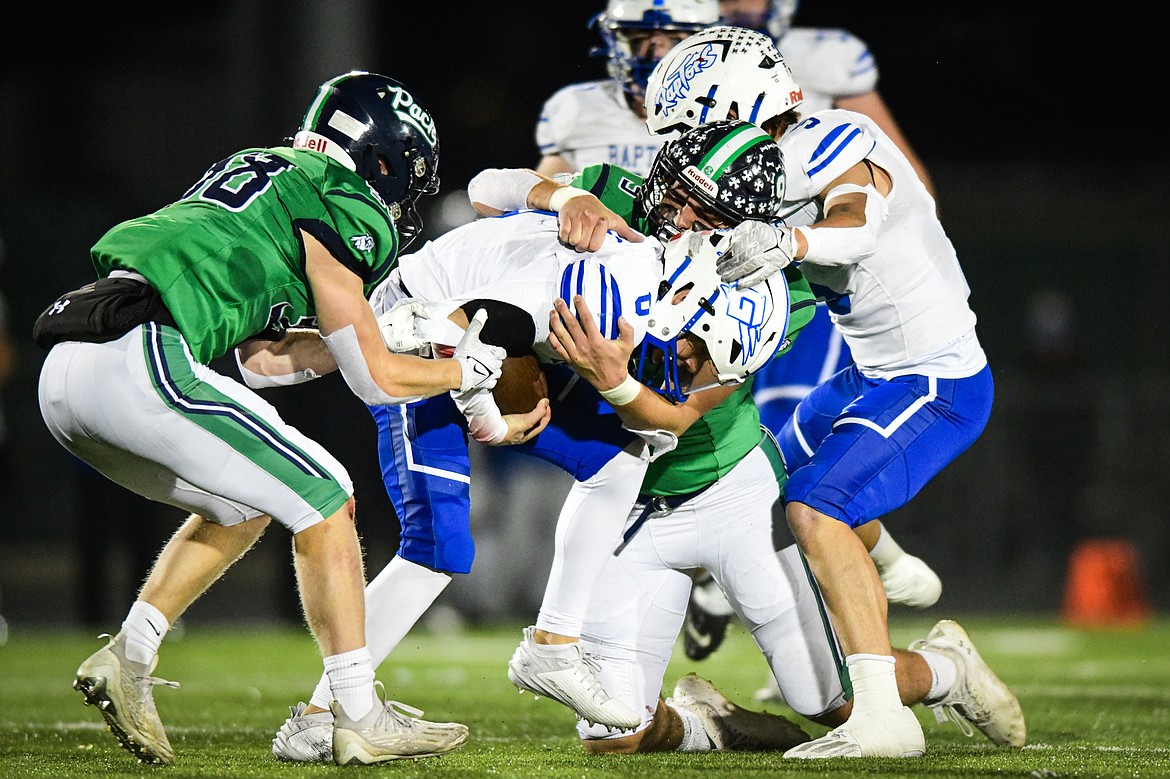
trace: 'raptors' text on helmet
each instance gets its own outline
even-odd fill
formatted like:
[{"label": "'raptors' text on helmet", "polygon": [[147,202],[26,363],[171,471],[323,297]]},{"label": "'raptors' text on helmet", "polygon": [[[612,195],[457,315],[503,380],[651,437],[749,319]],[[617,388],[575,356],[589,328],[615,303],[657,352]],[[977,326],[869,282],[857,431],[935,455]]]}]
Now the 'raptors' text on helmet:
[{"label": "'raptors' text on helmet", "polygon": [[594,52],[608,57],[608,73],[626,92],[640,99],[645,90],[648,76],[658,60],[638,38],[656,31],[676,32],[679,38],[701,30],[718,22],[718,0],[609,0],[605,11],[594,18],[591,23],[602,37],[603,45]]},{"label": "'raptors' text on helmet", "polygon": [[659,150],[635,202],[635,216],[646,218],[651,233],[665,241],[681,232],[674,222],[681,205],[690,205],[703,223],[700,228],[732,227],[745,220],[771,221],[775,216],[783,194],[785,180],[780,149],[771,136],[753,124],[739,120],[709,123],[689,130]]},{"label": "'raptors' text on helmet", "polygon": [[[790,310],[788,287],[784,274],[779,273],[750,288],[739,288],[737,283],[723,283],[714,267],[730,239],[727,232],[705,231],[678,237],[665,245],[664,274],[657,301],[652,304],[638,362],[640,379],[661,371],[662,383],[656,390],[675,402],[684,402],[687,394],[717,385],[739,384],[762,368],[784,344]],[[696,385],[698,378],[679,374],[679,339],[689,335],[702,341],[711,360],[714,381]]]},{"label": "'raptors' text on helmet", "polygon": [[652,133],[664,133],[697,126],[706,122],[735,118],[759,124],[799,106],[803,100],[803,93],[780,53],[767,35],[740,27],[717,26],[693,35],[678,44],[660,60],[649,78],[645,96],[646,122]]},{"label": "'raptors' text on helmet", "polygon": [[294,147],[311,149],[325,153],[365,179],[385,202],[401,236],[403,247],[421,232],[422,223],[415,204],[421,196],[436,194],[439,188],[439,144],[433,117],[405,86],[392,78],[363,71],[353,71],[323,82],[293,141]]},{"label": "'raptors' text on helmet", "polygon": [[744,12],[736,7],[723,14],[720,20],[721,24],[747,28],[767,34],[777,41],[788,31],[792,24],[792,19],[799,7],[799,0],[771,0],[761,12]]}]

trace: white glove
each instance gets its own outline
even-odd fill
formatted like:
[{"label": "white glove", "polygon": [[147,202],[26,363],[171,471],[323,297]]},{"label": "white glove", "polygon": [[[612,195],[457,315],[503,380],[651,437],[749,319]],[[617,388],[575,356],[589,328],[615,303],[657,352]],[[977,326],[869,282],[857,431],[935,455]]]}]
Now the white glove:
[{"label": "white glove", "polygon": [[490,389],[485,388],[464,392],[452,392],[451,395],[460,411],[467,420],[469,434],[477,441],[487,444],[495,444],[501,442],[508,434],[508,426],[497,405]]},{"label": "white glove", "polygon": [[427,343],[421,334],[421,321],[429,319],[429,313],[425,303],[413,298],[404,298],[387,311],[377,317],[383,340],[389,351],[397,353],[417,353]]},{"label": "white glove", "polygon": [[506,351],[501,347],[488,345],[481,342],[479,336],[487,316],[487,310],[482,308],[476,312],[454,352],[453,359],[459,361],[462,369],[462,379],[459,393],[463,394],[480,389],[490,389],[494,387],[501,373],[502,363],[506,356]]},{"label": "white glove", "polygon": [[787,228],[773,226],[763,222],[748,220],[731,229],[728,249],[717,260],[716,269],[724,283],[738,281],[740,288],[751,287],[787,267],[793,260],[795,242],[792,231]]}]

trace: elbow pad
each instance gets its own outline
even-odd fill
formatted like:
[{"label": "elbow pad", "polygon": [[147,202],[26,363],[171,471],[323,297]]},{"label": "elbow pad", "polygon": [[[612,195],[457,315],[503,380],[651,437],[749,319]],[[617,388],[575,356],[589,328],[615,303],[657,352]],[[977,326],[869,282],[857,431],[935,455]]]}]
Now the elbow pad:
[{"label": "elbow pad", "polygon": [[389,395],[373,379],[357,338],[356,331],[352,324],[322,338],[335,360],[346,383],[354,394],[369,406],[398,405],[422,399],[422,395],[400,398]]},{"label": "elbow pad", "polygon": [[541,183],[542,179],[532,171],[523,169],[511,169],[490,168],[482,171],[473,178],[468,186],[468,196],[470,203],[479,203],[503,212],[526,209],[528,195],[534,186]]},{"label": "elbow pad", "polygon": [[807,244],[806,252],[801,261],[816,265],[839,266],[852,264],[871,255],[875,250],[876,242],[882,223],[888,215],[886,200],[871,184],[863,187],[852,184],[844,184],[830,190],[825,197],[824,206],[826,211],[834,197],[855,192],[866,193],[865,224],[857,227],[797,227]]}]

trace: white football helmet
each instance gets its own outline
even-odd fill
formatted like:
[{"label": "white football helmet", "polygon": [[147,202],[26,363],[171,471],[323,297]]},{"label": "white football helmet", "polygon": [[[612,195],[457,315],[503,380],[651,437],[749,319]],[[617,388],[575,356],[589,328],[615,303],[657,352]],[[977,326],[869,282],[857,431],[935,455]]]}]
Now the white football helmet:
[{"label": "white football helmet", "polygon": [[799,7],[799,0],[772,0],[763,13],[739,13],[725,15],[721,17],[720,23],[732,26],[744,27],[768,34],[777,41],[792,27],[792,19]]},{"label": "white football helmet", "polygon": [[655,56],[640,56],[631,45],[628,37],[631,32],[661,30],[694,33],[719,22],[718,0],[609,0],[605,11],[594,18],[591,23],[601,35],[604,45],[593,53],[607,55],[609,75],[629,94],[639,97],[644,93],[648,77],[658,60]]},{"label": "white football helmet", "polygon": [[746,28],[718,26],[696,33],[678,44],[660,60],[649,77],[645,95],[646,123],[650,131],[658,134],[690,128],[712,121],[737,118],[757,125],[797,107],[803,102],[803,93],[777,48],[767,35]]},{"label": "white football helmet", "polygon": [[[638,362],[638,378],[657,387],[656,391],[676,402],[684,402],[688,394],[714,385],[684,388],[679,375],[677,350],[678,338],[690,334],[704,342],[721,386],[739,384],[763,367],[784,343],[790,310],[787,281],[782,273],[775,274],[754,287],[740,289],[737,283],[723,283],[716,269],[716,261],[729,244],[729,231],[714,230],[684,234],[665,244],[664,273],[657,301],[652,304]],[[661,362],[653,358],[659,349],[662,354]]]}]

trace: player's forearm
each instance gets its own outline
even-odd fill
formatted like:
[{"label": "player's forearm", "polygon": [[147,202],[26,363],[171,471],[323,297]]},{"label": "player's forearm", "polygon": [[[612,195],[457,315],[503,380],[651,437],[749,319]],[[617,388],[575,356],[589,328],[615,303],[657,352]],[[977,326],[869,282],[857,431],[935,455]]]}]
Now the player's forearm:
[{"label": "player's forearm", "polygon": [[379,360],[379,372],[375,374],[379,385],[385,392],[400,397],[428,397],[459,389],[462,383],[462,365],[454,359],[431,359],[405,354],[394,354],[387,352],[384,356],[386,360]]},{"label": "player's forearm", "polygon": [[598,390],[614,409],[626,427],[633,430],[645,430],[650,429],[667,431],[677,436],[686,431],[694,421],[695,417],[686,406],[675,404],[629,376],[625,382],[611,390]]},{"label": "player's forearm", "polygon": [[251,388],[259,388],[297,384],[336,371],[337,365],[316,330],[290,330],[280,341],[254,339],[240,344],[235,351],[238,366],[242,377]]}]

